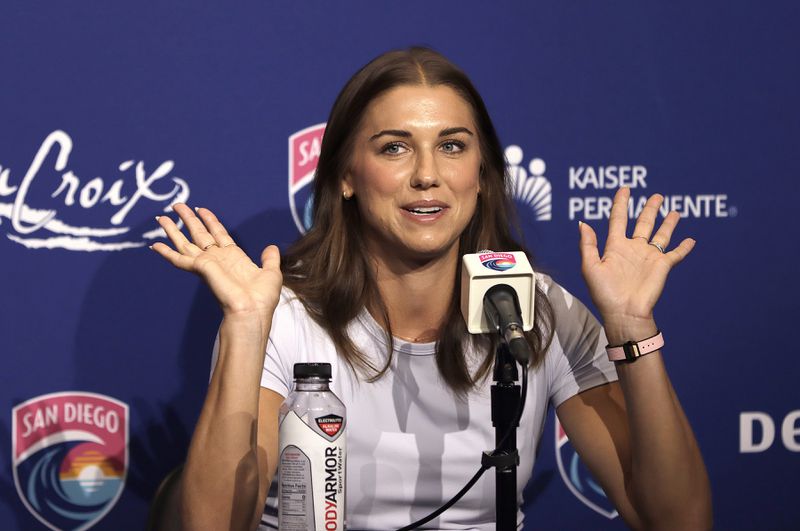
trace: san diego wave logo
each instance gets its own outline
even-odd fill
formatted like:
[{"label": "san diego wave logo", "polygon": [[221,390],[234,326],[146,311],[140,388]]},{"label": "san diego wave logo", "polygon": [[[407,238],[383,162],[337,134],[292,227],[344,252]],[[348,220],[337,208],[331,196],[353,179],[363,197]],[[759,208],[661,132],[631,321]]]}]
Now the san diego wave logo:
[{"label": "san diego wave logo", "polygon": [[326,123],[320,123],[293,133],[289,138],[289,200],[291,212],[297,228],[302,235],[310,229],[313,222],[313,183]]},{"label": "san diego wave logo", "polygon": [[516,261],[512,253],[487,253],[485,254],[480,254],[478,258],[483,266],[494,271],[505,271],[511,269],[516,265]]},{"label": "san diego wave logo", "polygon": [[13,471],[16,488],[24,504],[35,517],[50,529],[75,531],[87,529],[99,521],[115,504],[123,490],[128,464],[128,405],[104,395],[82,392],[62,392],[42,395],[26,401],[13,408],[12,420],[13,456]]},{"label": "san diego wave logo", "polygon": [[580,501],[593,510],[609,519],[617,518],[618,513],[606,496],[602,488],[595,482],[590,473],[579,457],[569,440],[561,424],[556,417],[555,426],[555,441],[556,457],[558,468],[564,482],[569,489]]}]

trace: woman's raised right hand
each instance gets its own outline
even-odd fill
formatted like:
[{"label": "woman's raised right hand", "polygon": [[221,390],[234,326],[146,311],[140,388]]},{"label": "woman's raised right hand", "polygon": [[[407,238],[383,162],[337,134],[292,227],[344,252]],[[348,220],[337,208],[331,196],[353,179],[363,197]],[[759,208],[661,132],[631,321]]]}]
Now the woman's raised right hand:
[{"label": "woman's raised right hand", "polygon": [[174,245],[174,249],[160,241],[150,247],[177,268],[197,274],[206,282],[219,302],[226,317],[240,316],[270,320],[273,312],[279,301],[282,279],[279,250],[276,246],[270,245],[263,250],[261,257],[262,267],[257,266],[233,240],[223,225],[209,209],[197,208],[197,215],[186,204],[178,203],[172,206],[188,230],[191,240],[186,237],[169,216],[159,216],[157,221]]}]

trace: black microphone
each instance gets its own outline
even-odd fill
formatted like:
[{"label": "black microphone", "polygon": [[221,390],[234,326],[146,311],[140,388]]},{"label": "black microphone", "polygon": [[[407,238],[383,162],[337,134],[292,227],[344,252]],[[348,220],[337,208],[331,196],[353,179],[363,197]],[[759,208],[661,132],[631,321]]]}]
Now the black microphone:
[{"label": "black microphone", "polygon": [[516,290],[507,284],[495,284],[486,291],[483,300],[484,312],[488,320],[499,334],[514,358],[520,365],[527,366],[531,356],[530,347],[524,335],[522,313]]}]

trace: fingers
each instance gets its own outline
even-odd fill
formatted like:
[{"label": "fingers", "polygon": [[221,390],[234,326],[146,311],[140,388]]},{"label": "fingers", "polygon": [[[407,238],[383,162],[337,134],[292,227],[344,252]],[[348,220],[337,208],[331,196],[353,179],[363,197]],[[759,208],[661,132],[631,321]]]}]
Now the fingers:
[{"label": "fingers", "polygon": [[[222,248],[236,245],[234,241],[220,221],[210,210],[203,208],[195,209],[200,218],[186,204],[178,203],[172,207],[189,231],[192,241],[187,238],[176,223],[168,216],[160,216],[156,217],[157,222],[164,230],[175,247],[174,251],[165,244],[154,244],[151,248],[160,254],[175,266],[184,269],[190,269],[192,259],[214,246]],[[189,259],[188,261],[177,257],[182,256]]]},{"label": "fingers", "polygon": [[262,252],[261,256],[262,268],[266,270],[280,270],[280,253],[278,247],[274,245],[268,245]]},{"label": "fingers", "polygon": [[188,206],[182,203],[176,203],[173,207],[173,209],[184,223],[195,245],[202,250],[206,250],[210,246],[214,244],[220,245],[208,230],[205,225]]},{"label": "fingers", "polygon": [[208,208],[197,208],[196,211],[206,228],[215,241],[221,248],[236,244],[225,228],[215,215]]},{"label": "fingers", "polygon": [[677,212],[673,211],[667,215],[651,241],[655,242],[665,248],[669,245],[672,235],[678,223],[680,216]]},{"label": "fingers", "polygon": [[[192,243],[200,250],[205,250],[214,245],[225,247],[236,244],[220,221],[208,208],[196,208],[194,212],[186,204],[178,203],[172,207],[187,228],[192,239]],[[170,237],[176,245],[176,249],[182,250],[188,240],[176,226]],[[170,221],[167,217],[164,223],[159,222],[166,231]],[[181,247],[177,247],[180,242]]]},{"label": "fingers", "polygon": [[[670,211],[665,217],[659,228],[649,241],[660,245],[663,250],[668,247],[675,229],[680,219],[680,214],[675,211]],[[681,262],[692,250],[697,242],[691,238],[686,238],[674,249],[663,254],[672,267]]]},{"label": "fingers", "polygon": [[673,250],[664,255],[670,260],[671,266],[674,266],[683,260],[693,249],[696,243],[694,239],[690,238],[686,238]]},{"label": "fingers", "polygon": [[[648,200],[640,213],[633,233],[630,239],[641,238],[648,242],[657,243],[662,249],[666,249],[669,245],[673,233],[680,219],[680,215],[674,211],[670,211],[665,217],[655,234],[651,236],[660,208],[663,203],[664,199],[660,194],[654,194]],[[678,263],[691,250],[691,246],[687,249],[684,247],[677,253],[682,256],[673,263]],[[686,241],[685,239],[682,246]]]},{"label": "fingers", "polygon": [[589,268],[600,261],[600,257],[597,245],[597,239],[595,231],[587,224],[579,221],[579,226],[580,238],[579,245],[584,269]]},{"label": "fingers", "polygon": [[161,226],[174,246],[176,251],[181,254],[191,256],[195,256],[201,252],[201,249],[188,240],[181,230],[177,226],[173,220],[168,216],[158,216],[156,219],[157,223]]},{"label": "fingers", "polygon": [[630,189],[627,187],[622,187],[616,193],[614,197],[609,219],[609,240],[616,238],[624,238],[626,234],[628,215],[628,202],[630,195]]},{"label": "fingers", "polygon": [[[662,195],[658,194],[654,194],[648,198],[647,202],[638,216],[633,233],[631,238],[643,238],[649,242],[658,213],[664,199]],[[661,245],[666,245],[659,240],[657,240]]]},{"label": "fingers", "polygon": [[177,268],[190,271],[194,260],[192,256],[182,254],[170,248],[169,246],[162,242],[158,242],[149,247],[154,251],[166,259],[170,263]]}]

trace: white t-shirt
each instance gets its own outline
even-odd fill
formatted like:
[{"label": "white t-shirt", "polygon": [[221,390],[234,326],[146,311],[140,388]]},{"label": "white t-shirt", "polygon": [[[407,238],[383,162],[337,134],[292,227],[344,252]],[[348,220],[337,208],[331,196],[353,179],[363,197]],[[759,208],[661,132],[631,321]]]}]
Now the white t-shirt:
[{"label": "white t-shirt", "polygon": [[[346,525],[349,530],[375,530],[398,529],[429,514],[458,492],[480,467],[482,451],[493,449],[495,433],[491,421],[490,395],[491,375],[464,399],[457,398],[440,379],[435,360],[435,343],[419,344],[396,339],[391,369],[375,383],[362,382],[338,356],[329,335],[310,318],[294,293],[284,287],[274,316],[260,385],[286,396],[293,384],[293,365],[304,362],[326,362],[332,365],[331,389],[347,407]],[[542,364],[528,373],[528,397],[517,434],[520,463],[517,474],[518,496],[521,505],[523,489],[532,474],[536,449],[544,427],[548,405],[555,407],[579,392],[617,379],[615,368],[605,355],[606,339],[602,328],[586,307],[547,277],[540,275],[536,278],[547,294],[556,315],[556,334]],[[422,528],[427,529],[458,529],[495,530],[495,483],[493,470],[489,470],[458,503]],[[349,326],[350,337],[361,351],[382,366],[386,358],[385,333],[365,309]],[[277,528],[276,482],[273,483],[259,530]],[[522,527],[523,513],[518,510],[518,525]],[[470,352],[467,359],[477,359],[478,353]]]}]

